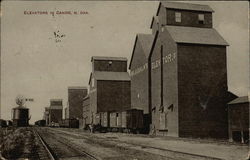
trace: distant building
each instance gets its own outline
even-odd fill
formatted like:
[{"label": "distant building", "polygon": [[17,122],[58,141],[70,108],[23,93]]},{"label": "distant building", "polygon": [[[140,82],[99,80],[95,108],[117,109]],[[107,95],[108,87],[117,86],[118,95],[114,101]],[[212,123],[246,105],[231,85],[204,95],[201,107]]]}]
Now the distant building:
[{"label": "distant building", "polygon": [[164,1],[159,3],[157,14],[152,19],[151,28],[153,34],[137,34],[130,63],[131,87],[131,103],[133,108],[139,108],[144,110],[144,112],[149,114],[152,133],[178,137],[203,137],[224,138],[228,138],[227,111],[228,94],[227,79],[226,50],[228,44],[222,37],[213,27],[212,16],[213,10],[207,5],[201,5],[188,3],[168,2]]},{"label": "distant building", "polygon": [[51,125],[58,124],[62,119],[63,104],[62,101],[64,100],[60,99],[52,99],[50,100],[49,115],[49,125]]},{"label": "distant building", "polygon": [[94,118],[91,118],[90,109],[90,105],[89,96],[87,95],[84,99],[83,97],[82,110],[82,118],[79,122],[80,124],[80,128],[84,128],[87,126],[85,125],[92,124],[91,120]]},{"label": "distant building", "polygon": [[79,87],[74,86],[76,87],[68,87],[68,106],[65,113],[66,113],[65,118],[68,119],[68,118],[70,119],[74,118],[78,119],[82,118],[82,113],[83,115],[82,108],[83,98],[86,96],[88,91],[86,87],[82,87],[78,86]]},{"label": "distant building", "polygon": [[115,111],[128,109],[131,107],[130,92],[130,79],[129,75],[127,71],[127,59],[120,57],[91,57],[92,67],[92,72],[90,76],[89,82],[90,90],[89,94],[90,108],[89,112],[91,116],[90,122],[95,124],[99,124],[101,119],[100,114],[102,112]]},{"label": "distant building", "polygon": [[235,141],[243,143],[249,143],[249,128],[250,130],[249,123],[249,100],[248,96],[243,96],[245,97],[239,97],[228,103],[228,107],[229,131],[229,140],[231,141]]},{"label": "distant building", "polygon": [[45,107],[45,109],[43,119],[44,119],[46,123],[45,124],[47,127],[49,124],[49,107]]}]

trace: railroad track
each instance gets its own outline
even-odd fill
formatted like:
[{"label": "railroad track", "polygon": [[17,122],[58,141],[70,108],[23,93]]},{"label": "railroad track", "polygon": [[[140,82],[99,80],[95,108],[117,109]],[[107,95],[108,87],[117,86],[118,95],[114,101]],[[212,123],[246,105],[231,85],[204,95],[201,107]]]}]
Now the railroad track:
[{"label": "railroad track", "polygon": [[68,147],[71,148],[71,149],[81,153],[81,155],[83,155],[95,160],[99,160],[101,159],[97,158],[94,156],[82,150],[80,146],[76,145],[77,144],[72,145],[70,141],[66,139],[61,140],[63,139],[60,137],[61,138],[57,140],[62,144],[63,144]]},{"label": "railroad track", "polygon": [[[143,150],[147,149],[151,149],[165,152],[165,157],[169,158],[167,159],[180,160],[226,160],[220,158],[208,156],[203,155],[195,154],[184,152],[178,151],[162,148],[151,146],[139,144],[137,144],[130,142],[122,142],[123,143],[129,145],[136,146],[134,147],[139,147]],[[111,140],[116,142],[118,143],[122,143],[120,142],[122,141],[116,140]]]},{"label": "railroad track", "polygon": [[33,130],[34,133],[37,137],[41,143],[43,148],[45,151],[46,152],[42,151],[41,151],[38,153],[41,160],[44,160],[42,159],[47,160],[45,159],[55,160],[55,158],[50,150],[47,145],[39,134],[36,130]]},{"label": "railroad track", "polygon": [[[163,151],[167,158],[171,159],[182,160],[225,160],[225,159],[214,157],[203,155],[196,154],[184,152],[167,149],[158,147],[156,147],[145,145],[129,142],[124,142],[122,141],[123,144],[126,144],[132,146],[139,147],[143,150],[150,149],[161,151]],[[89,137],[82,135],[78,133],[69,133],[68,131],[56,130],[54,130],[65,134],[66,134],[70,136],[82,137],[83,138],[91,140]],[[102,143],[110,143],[110,140],[103,139],[101,143],[100,141],[100,145]],[[116,144],[120,144],[122,142],[113,138],[111,141],[116,142]],[[120,148],[125,147],[123,146],[119,146]],[[94,142],[97,143],[99,142]],[[111,143],[110,145],[112,145]]]},{"label": "railroad track", "polygon": [[[44,148],[48,154],[47,159],[45,158],[46,160],[50,159],[51,160],[68,159],[75,158],[87,160],[99,160],[101,159],[88,153],[82,150],[81,147],[74,144],[68,140],[64,138],[60,137],[57,137],[49,132],[39,131],[38,132],[36,128],[35,132],[36,134],[39,138]],[[47,156],[43,156],[41,157],[45,157]]]},{"label": "railroad track", "polygon": [[156,147],[144,145],[137,144],[125,142],[127,144],[129,144],[139,146],[142,148],[148,148],[164,151],[169,153],[170,154],[174,154],[179,156],[180,157],[185,157],[189,159],[207,160],[226,160],[224,159],[223,159],[215,157],[208,156],[195,154],[184,152],[172,150]]}]

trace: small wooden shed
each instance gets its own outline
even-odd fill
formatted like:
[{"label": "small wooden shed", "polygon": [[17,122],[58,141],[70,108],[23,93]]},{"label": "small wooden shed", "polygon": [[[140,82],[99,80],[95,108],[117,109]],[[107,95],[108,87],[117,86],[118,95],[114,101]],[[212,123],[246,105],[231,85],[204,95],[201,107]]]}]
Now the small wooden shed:
[{"label": "small wooden shed", "polygon": [[248,95],[243,97],[239,97],[228,103],[228,113],[229,131],[229,141],[234,142],[249,143],[249,101]]}]

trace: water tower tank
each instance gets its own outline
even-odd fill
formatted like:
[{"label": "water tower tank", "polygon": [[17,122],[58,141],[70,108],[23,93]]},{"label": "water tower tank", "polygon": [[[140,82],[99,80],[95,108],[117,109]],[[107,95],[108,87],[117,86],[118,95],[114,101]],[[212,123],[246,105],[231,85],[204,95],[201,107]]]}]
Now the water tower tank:
[{"label": "water tower tank", "polygon": [[29,109],[24,107],[16,107],[14,108],[13,108],[12,112],[13,126],[20,127],[24,127],[29,125]]}]

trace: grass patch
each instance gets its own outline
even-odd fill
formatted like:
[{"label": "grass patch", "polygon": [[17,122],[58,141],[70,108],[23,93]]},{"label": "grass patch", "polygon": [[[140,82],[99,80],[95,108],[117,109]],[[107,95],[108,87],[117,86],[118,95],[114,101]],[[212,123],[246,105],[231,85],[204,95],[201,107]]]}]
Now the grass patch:
[{"label": "grass patch", "polygon": [[0,149],[2,156],[6,158],[7,159],[15,159],[23,157],[24,158],[28,158],[33,156],[36,151],[36,148],[38,147],[34,147],[38,144],[35,141],[35,137],[31,129],[27,128],[12,128],[4,131],[2,130],[0,133],[1,140],[0,143]]}]

